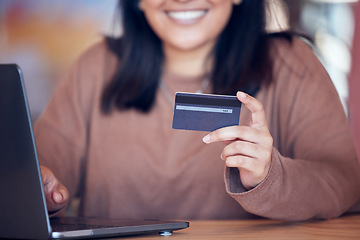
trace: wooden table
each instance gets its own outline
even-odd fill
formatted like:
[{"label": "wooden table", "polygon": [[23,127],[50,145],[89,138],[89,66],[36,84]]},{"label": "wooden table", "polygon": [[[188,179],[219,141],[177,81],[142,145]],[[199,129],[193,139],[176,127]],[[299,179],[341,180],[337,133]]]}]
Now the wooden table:
[{"label": "wooden table", "polygon": [[360,239],[360,214],[356,215],[348,215],[340,218],[324,221],[287,222],[263,219],[257,220],[232,220],[196,221],[190,221],[190,228],[177,231],[176,230],[172,236],[161,236],[157,235],[128,237],[124,239],[129,239],[178,240],[186,239],[205,240],[219,239],[217,240],[244,239],[304,239],[308,240],[327,239]]}]

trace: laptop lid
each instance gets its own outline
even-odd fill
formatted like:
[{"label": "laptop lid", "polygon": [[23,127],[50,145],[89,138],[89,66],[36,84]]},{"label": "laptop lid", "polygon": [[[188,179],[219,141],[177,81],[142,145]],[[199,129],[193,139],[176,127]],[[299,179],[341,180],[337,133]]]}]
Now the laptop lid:
[{"label": "laptop lid", "polygon": [[[169,234],[174,230],[178,230],[189,226],[189,222],[171,221],[125,221],[112,219],[80,218],[61,218],[50,221],[48,216],[38,160],[24,85],[20,68],[14,64],[0,64],[0,187],[2,194],[0,198],[0,238],[46,239],[51,238],[84,238],[128,235],[154,233],[155,232]],[[55,230],[55,226],[51,226],[54,222],[60,230]]]},{"label": "laptop lid", "polygon": [[0,188],[2,192],[0,199],[0,237],[9,238],[22,238],[27,235],[32,238],[43,239],[49,238],[51,230],[48,218],[42,186],[40,179],[40,172],[35,149],[29,112],[26,99],[24,97],[24,85],[20,78],[21,74],[19,68],[15,65],[0,65]]}]

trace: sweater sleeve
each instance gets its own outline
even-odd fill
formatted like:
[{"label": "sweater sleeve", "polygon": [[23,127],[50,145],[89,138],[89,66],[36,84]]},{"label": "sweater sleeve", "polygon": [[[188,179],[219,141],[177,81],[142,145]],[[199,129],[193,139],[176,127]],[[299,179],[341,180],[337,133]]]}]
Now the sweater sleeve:
[{"label": "sweater sleeve", "polygon": [[40,164],[49,168],[53,171],[55,175],[69,190],[71,197],[79,193],[81,184],[84,174],[86,162],[87,142],[91,110],[93,99],[95,86],[99,80],[98,72],[99,72],[104,44],[98,44],[88,50],[75,62],[66,78],[60,83],[50,102],[43,113],[34,125],[34,132]]},{"label": "sweater sleeve", "polygon": [[292,61],[288,63],[282,62],[281,66],[277,72],[284,72],[283,68],[298,68],[295,72],[288,71],[284,74],[277,74],[276,86],[270,87],[266,90],[272,93],[262,99],[274,141],[270,170],[265,180],[252,190],[246,192],[239,179],[239,170],[232,168],[226,168],[226,187],[229,194],[248,212],[268,218],[287,220],[325,219],[337,217],[344,213],[360,198],[360,170],[345,114],[336,91],[330,79],[320,63],[312,52],[307,47],[296,40],[292,51],[305,52],[300,54],[307,55],[304,61]]}]

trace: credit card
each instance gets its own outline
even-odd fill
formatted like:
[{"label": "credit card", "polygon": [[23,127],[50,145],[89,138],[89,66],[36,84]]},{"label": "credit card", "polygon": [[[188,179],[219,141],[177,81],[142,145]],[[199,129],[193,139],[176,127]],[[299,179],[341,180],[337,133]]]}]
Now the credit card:
[{"label": "credit card", "polygon": [[238,125],[240,116],[241,102],[235,96],[208,94],[190,93],[180,92],[176,93],[172,129],[192,130],[199,131],[213,131],[220,128],[229,126]]}]

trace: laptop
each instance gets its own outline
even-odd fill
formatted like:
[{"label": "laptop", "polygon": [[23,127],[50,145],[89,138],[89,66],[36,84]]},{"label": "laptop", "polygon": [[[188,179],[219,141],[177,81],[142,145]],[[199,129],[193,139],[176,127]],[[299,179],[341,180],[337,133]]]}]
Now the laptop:
[{"label": "laptop", "polygon": [[67,238],[71,239],[126,236],[140,234],[152,234],[171,235],[173,231],[189,227],[189,223],[185,221],[162,221],[156,220],[128,221],[113,219],[83,218],[59,218],[49,219],[43,188],[32,128],[24,85],[20,68],[14,64],[0,64],[0,192],[0,238],[35,239],[63,239]]}]

